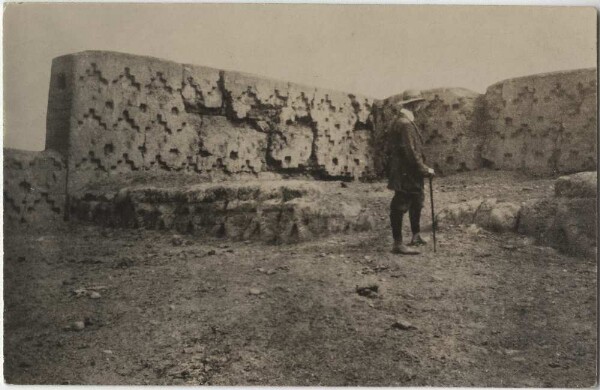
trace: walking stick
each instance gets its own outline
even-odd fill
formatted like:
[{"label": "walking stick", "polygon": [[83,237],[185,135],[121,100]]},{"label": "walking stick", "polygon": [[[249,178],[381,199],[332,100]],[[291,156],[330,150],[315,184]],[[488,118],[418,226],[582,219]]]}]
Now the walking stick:
[{"label": "walking stick", "polygon": [[434,209],[433,193],[432,180],[433,179],[430,175],[429,179],[430,197],[431,205],[432,225],[433,242],[434,248],[434,252],[436,252],[436,227]]}]

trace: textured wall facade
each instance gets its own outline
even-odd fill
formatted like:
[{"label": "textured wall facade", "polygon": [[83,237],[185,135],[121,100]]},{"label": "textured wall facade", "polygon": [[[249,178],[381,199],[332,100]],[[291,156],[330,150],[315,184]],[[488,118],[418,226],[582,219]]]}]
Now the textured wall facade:
[{"label": "textured wall facade", "polygon": [[484,124],[486,135],[482,150],[482,157],[487,165],[501,169],[521,169],[537,173],[575,172],[595,169],[597,158],[597,86],[596,69],[580,70],[537,75],[507,80],[490,86],[485,95],[486,112],[488,117]]},{"label": "textured wall facade", "polygon": [[333,91],[328,91],[231,72],[138,56],[109,52],[83,52],[57,58],[53,63],[49,99],[48,129],[46,147],[65,153],[68,157],[70,189],[76,191],[95,178],[135,171],[154,170],[196,174],[220,171],[226,174],[305,171],[324,177],[343,177],[356,179],[368,176],[372,170],[372,160],[369,143],[371,99]]},{"label": "textured wall facade", "polygon": [[61,155],[55,151],[29,152],[10,149],[4,149],[3,167],[4,171],[3,189],[4,201],[4,222],[6,227],[10,228],[21,225],[43,225],[62,220],[64,215],[65,205],[66,171]]}]

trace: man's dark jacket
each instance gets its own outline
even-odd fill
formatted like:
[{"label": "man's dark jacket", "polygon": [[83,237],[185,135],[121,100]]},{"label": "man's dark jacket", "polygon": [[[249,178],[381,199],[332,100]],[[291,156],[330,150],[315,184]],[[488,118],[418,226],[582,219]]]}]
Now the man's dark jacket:
[{"label": "man's dark jacket", "polygon": [[420,131],[415,123],[403,115],[399,115],[393,122],[389,128],[387,140],[388,166],[388,189],[398,191],[417,193],[423,192],[424,184],[424,178],[428,172],[428,167],[425,163],[425,157],[422,151],[423,147],[423,140]]}]

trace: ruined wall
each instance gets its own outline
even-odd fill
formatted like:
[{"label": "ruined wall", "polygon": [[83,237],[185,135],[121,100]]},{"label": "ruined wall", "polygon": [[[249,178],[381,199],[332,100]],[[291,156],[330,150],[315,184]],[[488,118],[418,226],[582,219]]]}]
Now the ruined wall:
[{"label": "ruined wall", "polygon": [[597,105],[596,100],[597,88],[596,69],[586,69],[566,72],[559,72],[530,76],[507,80],[488,87],[485,97],[487,120],[481,125],[485,127],[486,135],[482,150],[482,157],[486,165],[501,169],[523,169],[535,173],[575,172],[595,169],[597,156]]},{"label": "ruined wall", "polygon": [[[447,174],[481,168],[480,149],[483,135],[480,128],[477,124],[483,114],[480,95],[472,91],[462,88],[442,88],[423,91],[423,95],[426,100],[424,107],[416,116],[415,121],[420,127],[424,142],[424,151],[428,165],[432,167],[440,174]],[[373,144],[374,150],[381,150],[386,139],[387,132],[396,115],[393,110],[402,99],[400,94],[375,103],[373,118],[375,133]],[[375,165],[380,173],[384,169],[385,163],[383,156],[379,155]]]},{"label": "ruined wall", "polygon": [[371,229],[374,223],[372,218],[353,196],[332,196],[324,191],[322,186],[315,182],[294,180],[278,180],[274,181],[246,181],[196,184],[192,186],[172,188],[160,188],[147,185],[120,188],[117,192],[91,192],[72,198],[71,214],[79,220],[111,227],[128,227],[163,230],[173,230],[183,233],[241,240],[258,240],[271,243],[287,243],[303,241],[336,233],[349,233]]},{"label": "ruined wall", "polygon": [[[194,183],[220,176],[234,178],[246,175],[274,179],[306,173],[318,179],[364,179],[382,177],[386,161],[381,151],[394,116],[393,108],[400,99],[398,95],[380,101],[341,92],[330,91],[233,72],[139,56],[109,52],[89,51],[60,57],[53,60],[48,103],[46,153],[5,150],[4,170],[5,220],[6,224],[62,219],[67,194],[74,195],[92,185],[129,182]],[[424,91],[427,102],[417,121],[422,129],[428,163],[440,174],[489,167],[500,169],[521,169],[542,174],[595,169],[597,148],[596,75],[594,69],[531,76],[504,81],[491,86],[483,96],[459,87]],[[154,180],[167,176],[178,180]]]},{"label": "ruined wall", "polygon": [[371,99],[265,79],[249,75],[192,65],[185,65],[158,59],[117,53],[90,51],[59,57],[53,61],[49,100],[48,126],[46,147],[63,152],[68,158],[69,175],[69,191],[76,191],[98,178],[126,172],[157,170],[182,173],[199,174],[219,171],[227,174],[256,173],[267,171],[287,172],[304,171],[323,177],[342,177],[358,179],[369,175],[372,170],[371,153],[368,147]]},{"label": "ruined wall", "polygon": [[66,179],[66,170],[61,155],[54,151],[34,152],[22,151],[11,149],[4,149],[3,171],[4,175],[3,187],[4,203],[4,218],[5,228],[12,228],[19,226],[43,225],[62,220],[64,215]]}]

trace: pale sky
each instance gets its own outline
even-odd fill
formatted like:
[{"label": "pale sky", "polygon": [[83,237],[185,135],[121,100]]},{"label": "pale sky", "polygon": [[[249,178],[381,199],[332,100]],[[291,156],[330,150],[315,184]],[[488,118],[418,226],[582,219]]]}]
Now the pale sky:
[{"label": "pale sky", "polygon": [[489,85],[506,78],[560,70],[596,67],[596,9],[588,7],[497,7],[366,5],[332,5],[186,4],[87,4],[16,4],[5,6],[4,19],[4,146],[30,150],[43,150],[45,141],[45,123],[51,59],[61,55],[87,50],[109,50],[157,57],[179,62],[247,72],[272,78],[381,98],[399,93],[408,88],[463,87],[482,93]]}]

